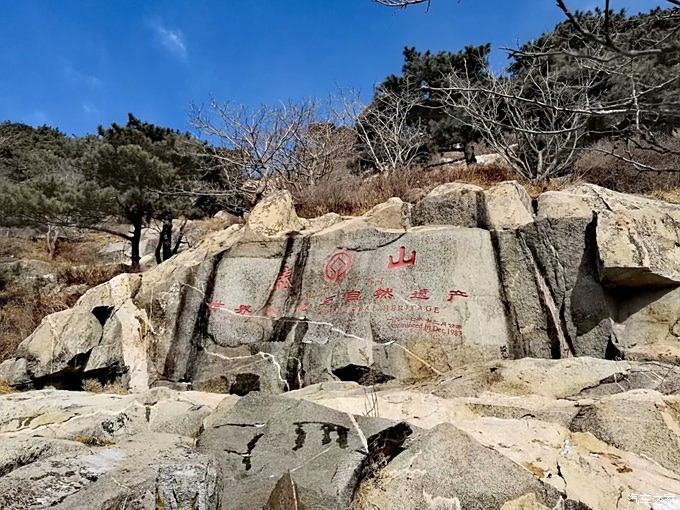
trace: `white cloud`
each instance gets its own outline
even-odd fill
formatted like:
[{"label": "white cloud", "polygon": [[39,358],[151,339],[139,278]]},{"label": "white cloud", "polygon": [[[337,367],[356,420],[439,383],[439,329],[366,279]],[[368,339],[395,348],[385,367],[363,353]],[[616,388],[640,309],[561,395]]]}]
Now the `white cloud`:
[{"label": "white cloud", "polygon": [[66,61],[63,65],[63,71],[64,75],[69,82],[76,85],[84,85],[91,88],[97,87],[102,84],[98,77],[81,71],[75,68],[70,62]]},{"label": "white cloud", "polygon": [[89,102],[84,102],[82,105],[83,112],[89,115],[98,115],[100,112],[98,108],[93,104]]},{"label": "white cloud", "polygon": [[172,29],[163,25],[162,23],[158,22],[153,24],[152,23],[152,28],[162,46],[175,57],[183,61],[187,60],[187,47],[184,35],[180,29]]}]

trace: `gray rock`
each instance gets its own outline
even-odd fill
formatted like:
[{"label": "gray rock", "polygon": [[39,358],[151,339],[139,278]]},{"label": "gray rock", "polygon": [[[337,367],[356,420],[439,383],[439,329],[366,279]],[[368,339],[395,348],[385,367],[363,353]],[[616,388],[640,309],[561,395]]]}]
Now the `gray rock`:
[{"label": "gray rock", "polygon": [[680,474],[680,440],[678,424],[678,412],[665,404],[659,393],[643,390],[631,394],[614,396],[601,400],[594,404],[583,407],[570,425],[570,430],[578,432],[589,432],[599,439],[617,448],[635,453],[643,457],[650,458],[672,471]]},{"label": "gray rock", "polygon": [[540,502],[551,508],[562,499],[560,493],[552,487],[539,481],[528,471],[495,451],[485,447],[467,434],[450,424],[442,424],[410,441],[407,448],[371,479],[364,481],[359,490],[353,506],[354,510],[367,510],[377,508],[388,508],[396,510],[417,509],[451,509],[482,510],[500,509],[504,504],[532,492]]},{"label": "gray rock", "polygon": [[534,221],[532,209],[531,199],[525,188],[516,181],[506,181],[498,184],[484,191],[484,225],[479,225],[489,229],[509,229],[521,227]]},{"label": "gray rock", "polygon": [[654,208],[616,212],[604,211],[597,214],[597,241],[600,276],[605,285],[621,287],[641,287],[677,285],[680,281],[680,238],[679,229],[680,226],[680,206],[676,212]]},{"label": "gray rock", "polygon": [[405,229],[411,226],[411,204],[405,203],[399,198],[394,197],[389,199],[385,202],[374,207],[363,216],[369,223],[379,228],[392,229]]},{"label": "gray rock", "polygon": [[[198,450],[206,454],[218,454],[222,466],[224,494],[230,496],[223,501],[223,508],[233,510],[260,508],[268,504],[273,492],[280,494],[282,488],[278,483],[288,472],[295,486],[299,507],[312,510],[348,508],[367,459],[379,454],[389,455],[390,451],[384,448],[378,439],[390,437],[396,447],[411,431],[410,427],[383,420],[357,417],[303,401],[297,401],[284,398],[252,394],[242,398],[235,406],[225,412],[218,410],[198,441]],[[272,503],[282,498],[274,496]]]},{"label": "gray rock", "polygon": [[225,210],[221,210],[216,213],[213,217],[226,222],[228,226],[241,223],[241,218]]},{"label": "gray rock", "polygon": [[412,212],[412,222],[414,226],[431,225],[450,225],[473,228],[481,225],[484,205],[484,194],[482,188],[474,185],[461,183],[448,183],[436,187],[423,199],[414,205]]},{"label": "gray rock", "polygon": [[161,508],[165,510],[217,510],[221,508],[222,489],[221,484],[221,473],[219,469],[219,465],[213,457],[195,457],[191,460],[173,464],[164,464],[159,467],[156,482],[156,508]]}]

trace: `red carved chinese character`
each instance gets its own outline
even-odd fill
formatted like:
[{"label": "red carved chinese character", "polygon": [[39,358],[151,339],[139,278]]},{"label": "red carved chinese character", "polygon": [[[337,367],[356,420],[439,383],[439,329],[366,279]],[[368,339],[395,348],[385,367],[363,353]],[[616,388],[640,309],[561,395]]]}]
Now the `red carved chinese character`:
[{"label": "red carved chinese character", "polygon": [[341,281],[347,274],[351,268],[352,260],[352,256],[345,251],[339,251],[332,255],[326,262],[323,269],[323,280],[330,283],[335,283]]},{"label": "red carved chinese character", "polygon": [[391,255],[388,258],[388,269],[393,270],[398,268],[403,267],[413,266],[416,261],[416,250],[412,250],[410,258],[405,258],[405,253],[406,249],[403,245],[399,249],[399,257],[396,263]]},{"label": "red carved chinese character", "polygon": [[452,301],[456,297],[462,297],[467,298],[468,296],[467,292],[466,292],[459,290],[453,290],[449,292],[449,294],[448,301]]},{"label": "red carved chinese character", "polygon": [[351,290],[345,292],[343,297],[345,303],[356,301],[359,301],[361,296],[361,292],[357,290]]},{"label": "red carved chinese character", "polygon": [[214,311],[220,310],[224,307],[224,303],[221,301],[213,301],[208,304],[208,306],[209,310]]},{"label": "red carved chinese character", "polygon": [[336,297],[336,295],[332,295],[325,298],[321,304],[322,306],[327,305],[332,305]]},{"label": "red carved chinese character", "polygon": [[236,314],[244,315],[248,315],[252,314],[252,309],[250,305],[239,305],[239,307],[234,310]]},{"label": "red carved chinese character", "polygon": [[274,285],[274,290],[277,291],[283,290],[291,288],[292,284],[291,280],[293,269],[285,266],[278,276]]},{"label": "red carved chinese character", "polygon": [[381,299],[392,299],[393,297],[393,290],[390,288],[379,288],[377,289],[376,289],[373,295],[376,300]]},{"label": "red carved chinese character", "polygon": [[415,291],[410,295],[410,299],[426,300],[430,299],[429,293],[429,289],[420,289],[416,291]]}]

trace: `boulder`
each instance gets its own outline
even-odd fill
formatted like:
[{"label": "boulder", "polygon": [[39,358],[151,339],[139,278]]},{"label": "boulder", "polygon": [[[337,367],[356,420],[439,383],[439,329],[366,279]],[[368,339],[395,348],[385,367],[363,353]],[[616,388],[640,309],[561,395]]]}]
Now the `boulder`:
[{"label": "boulder", "polygon": [[107,444],[147,431],[185,436],[191,438],[198,437],[203,421],[226,396],[227,401],[222,408],[234,403],[235,397],[195,392],[174,392],[168,389],[158,388],[145,393],[125,395],[99,394],[58,390],[45,390],[1,396],[0,419],[0,434],[10,434],[16,437],[40,437],[79,440],[86,438],[91,444]]},{"label": "boulder", "polygon": [[680,474],[680,401],[673,399],[668,405],[660,393],[650,390],[639,390],[604,398],[591,405],[583,406],[570,425],[571,430],[577,432],[588,432],[608,444],[620,449],[635,453],[642,457],[652,459],[665,468]]},{"label": "boulder", "polygon": [[405,229],[411,226],[411,204],[405,203],[397,197],[392,197],[385,202],[376,206],[362,216],[370,223],[378,228],[391,229]]},{"label": "boulder", "polygon": [[435,188],[424,198],[414,205],[412,212],[412,222],[414,226],[429,225],[451,225],[472,228],[478,227],[482,222],[480,217],[483,213],[483,189],[476,185],[455,182],[440,185]]},{"label": "boulder", "polygon": [[[157,508],[194,508],[204,510],[216,510],[219,506],[215,489],[210,476],[196,476],[189,487],[185,481],[183,486],[171,480],[165,474],[170,464],[175,477],[182,474],[181,465],[203,465],[203,471],[209,473],[214,463],[213,459],[186,453],[192,444],[181,437],[164,434],[140,434],[135,440],[93,450],[70,452],[37,461],[13,471],[0,479],[0,507],[7,510],[19,510],[44,508],[86,510],[97,508],[134,508],[151,510]],[[175,495],[168,491],[168,483],[172,483],[178,491]],[[196,495],[188,500],[191,494],[190,490]]]},{"label": "boulder", "polygon": [[516,181],[506,181],[498,184],[484,191],[484,205],[485,209],[484,220],[485,225],[479,225],[489,229],[513,229],[534,222],[531,199],[525,188]]},{"label": "boulder", "polygon": [[358,492],[352,509],[359,510],[368,510],[376,508],[405,509],[461,509],[480,510],[499,509],[506,503],[532,493],[540,502],[552,509],[562,499],[559,491],[535,478],[529,471],[497,452],[482,445],[472,437],[451,424],[442,424],[409,442],[406,449],[398,455],[373,478],[364,481]]},{"label": "boulder", "polygon": [[604,285],[620,287],[664,287],[680,284],[680,206],[676,212],[657,208],[649,208],[619,212],[604,211],[597,214],[597,241],[600,278]]},{"label": "boulder", "polygon": [[241,219],[240,217],[229,212],[225,210],[221,210],[214,214],[214,218],[224,221],[227,227],[232,225],[241,223]]},{"label": "boulder", "polygon": [[318,232],[337,224],[343,221],[343,217],[336,213],[328,213],[319,217],[306,220],[305,229],[305,233],[311,233]]},{"label": "boulder", "polygon": [[284,236],[302,230],[303,226],[295,211],[292,195],[287,191],[279,191],[271,194],[263,198],[253,209],[248,216],[247,223],[248,228],[257,233],[267,236]]},{"label": "boulder", "polygon": [[285,498],[285,488],[293,483],[298,507],[313,510],[349,508],[358,481],[362,476],[367,462],[380,456],[387,460],[399,450],[399,446],[412,431],[410,427],[389,421],[347,414],[307,402],[262,395],[248,395],[226,411],[218,410],[200,437],[197,446],[198,450],[206,454],[218,454],[223,474],[222,483],[223,491],[230,496],[222,508],[234,510],[270,507],[281,508],[281,500]]}]

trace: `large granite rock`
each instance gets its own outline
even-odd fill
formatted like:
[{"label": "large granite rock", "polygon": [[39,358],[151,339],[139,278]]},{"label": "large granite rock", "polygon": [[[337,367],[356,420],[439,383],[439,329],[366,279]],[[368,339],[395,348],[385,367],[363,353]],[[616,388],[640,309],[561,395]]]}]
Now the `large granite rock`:
[{"label": "large granite rock", "polygon": [[483,189],[475,185],[455,182],[440,185],[435,188],[414,206],[412,213],[412,222],[416,226],[435,224],[443,224],[474,228],[479,226],[482,221],[480,217],[483,213]]},{"label": "large granite rock", "polygon": [[197,449],[205,454],[220,452],[223,491],[230,496],[222,505],[225,510],[248,510],[272,505],[271,494],[283,491],[279,480],[293,484],[299,507],[311,510],[340,509],[348,508],[367,463],[382,455],[385,463],[399,451],[400,445],[413,430],[408,425],[344,413],[301,400],[283,399],[279,397],[249,395],[224,412],[220,409],[213,415],[199,439]]},{"label": "large granite rock", "polygon": [[[413,206],[394,198],[359,217],[326,216],[304,222],[297,217],[289,193],[272,194],[251,213],[246,226],[235,225],[207,236],[204,241],[143,275],[123,275],[86,293],[71,310],[49,317],[19,348],[16,359],[0,363],[0,378],[19,388],[53,386],[74,389],[87,377],[106,382],[117,379],[136,392],[158,384],[192,385],[198,389],[245,395],[251,391],[278,393],[327,380],[351,380],[366,384],[394,379],[405,381],[432,377],[459,366],[486,360],[524,357],[557,358],[584,356],[677,362],[680,355],[677,327],[680,311],[673,281],[673,230],[670,222],[678,206],[616,193],[589,184],[543,194],[537,199],[535,214],[527,193],[515,182],[504,182],[487,190],[457,182],[440,186]],[[628,241],[630,230],[619,230],[616,218],[628,218],[645,247],[648,261],[629,259],[617,246]]]},{"label": "large granite rock", "polygon": [[562,499],[560,493],[552,487],[539,481],[527,470],[496,451],[486,448],[472,437],[451,424],[441,424],[415,440],[373,479],[365,481],[360,489],[353,508],[357,510],[368,510],[376,508],[388,508],[396,510],[445,509],[487,510],[500,508],[503,504],[531,493],[541,502],[552,508]]},{"label": "large granite rock", "polygon": [[282,191],[273,193],[267,196],[256,205],[249,215],[247,221],[247,226],[253,231],[268,236],[273,236],[284,235],[302,230],[303,225],[296,213],[291,194],[286,191]]},{"label": "large granite rock", "polygon": [[413,385],[392,381],[366,388],[355,382],[324,382],[280,395],[251,394],[242,397],[160,389],[137,394],[113,395],[44,390],[0,396],[0,508],[12,510],[52,508],[86,510],[228,509],[307,510],[350,509],[525,509],[617,510],[638,508],[641,495],[648,494],[657,508],[672,508],[680,491],[677,451],[680,428],[680,378],[669,365],[583,358],[546,360],[528,359],[473,364]]}]

